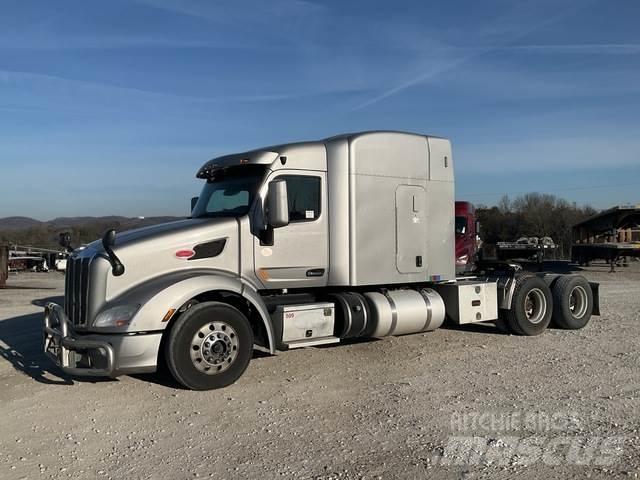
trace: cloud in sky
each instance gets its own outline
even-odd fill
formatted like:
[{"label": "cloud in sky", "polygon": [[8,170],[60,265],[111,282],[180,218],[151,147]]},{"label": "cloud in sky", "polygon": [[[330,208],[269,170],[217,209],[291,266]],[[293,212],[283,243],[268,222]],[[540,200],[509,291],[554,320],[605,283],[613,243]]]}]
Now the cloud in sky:
[{"label": "cloud in sky", "polygon": [[[107,209],[124,214],[135,203],[135,214],[180,213],[184,203],[199,187],[192,174],[202,161],[216,154],[267,144],[324,137],[345,131],[386,128],[438,134],[452,138],[458,165],[472,172],[476,181],[495,191],[495,172],[513,172],[513,183],[535,158],[548,170],[571,169],[603,177],[598,155],[605,151],[607,168],[629,169],[640,177],[637,135],[640,125],[640,34],[636,26],[640,3],[622,0],[614,8],[605,8],[604,0],[584,2],[576,0],[522,2],[455,0],[448,2],[297,1],[117,0],[89,4],[80,0],[28,2],[9,0],[0,19],[0,160],[6,183],[37,185],[35,190],[16,188],[0,202],[0,215],[25,214],[43,218],[65,214],[71,204],[88,214]],[[92,172],[117,171],[124,188],[106,204],[86,189],[96,177]],[[50,183],[67,190],[65,207],[45,201],[45,192]],[[132,194],[131,184],[151,193],[149,177],[168,191],[162,198]],[[34,168],[46,173],[34,180]],[[588,176],[579,180],[594,184]]]}]

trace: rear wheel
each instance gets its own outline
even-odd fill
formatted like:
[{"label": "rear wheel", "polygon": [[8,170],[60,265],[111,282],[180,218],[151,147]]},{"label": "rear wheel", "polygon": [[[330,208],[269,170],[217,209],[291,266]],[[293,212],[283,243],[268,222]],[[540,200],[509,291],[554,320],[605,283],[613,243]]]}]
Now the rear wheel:
[{"label": "rear wheel", "polygon": [[189,389],[204,390],[226,387],[236,381],[245,371],[251,358],[253,349],[253,333],[248,320],[239,310],[227,304],[215,302],[206,302],[195,305],[178,318],[170,331],[166,347],[166,358],[170,372],[177,381]]},{"label": "rear wheel", "polygon": [[580,329],[587,325],[591,318],[593,307],[593,294],[590,286],[588,282],[584,277],[577,275],[571,275],[569,276],[563,276],[557,279],[552,288],[554,308],[553,313],[553,320],[554,324],[561,328],[570,329]]},{"label": "rear wheel", "polygon": [[521,335],[532,336],[541,334],[547,327],[551,321],[552,309],[552,297],[551,292],[545,282],[539,277],[532,275],[520,275],[516,277],[516,283],[512,300],[511,308],[503,313],[503,321],[510,329],[514,333]]}]

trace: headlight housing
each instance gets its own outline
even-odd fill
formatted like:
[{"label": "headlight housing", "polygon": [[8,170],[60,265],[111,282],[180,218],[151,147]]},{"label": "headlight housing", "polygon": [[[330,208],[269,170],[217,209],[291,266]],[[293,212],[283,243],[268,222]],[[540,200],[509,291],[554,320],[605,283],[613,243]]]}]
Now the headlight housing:
[{"label": "headlight housing", "polygon": [[93,324],[94,327],[102,328],[107,327],[123,327],[128,325],[133,317],[139,309],[140,305],[136,304],[134,305],[119,305],[103,311],[97,316]]}]

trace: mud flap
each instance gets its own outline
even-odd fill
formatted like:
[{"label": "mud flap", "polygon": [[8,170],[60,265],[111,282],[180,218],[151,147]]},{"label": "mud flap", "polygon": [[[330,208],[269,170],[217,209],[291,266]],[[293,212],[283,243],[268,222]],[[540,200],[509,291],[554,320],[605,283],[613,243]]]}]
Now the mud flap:
[{"label": "mud flap", "polygon": [[590,287],[591,287],[593,299],[593,304],[592,315],[600,316],[599,293],[599,283],[595,282],[589,282]]}]

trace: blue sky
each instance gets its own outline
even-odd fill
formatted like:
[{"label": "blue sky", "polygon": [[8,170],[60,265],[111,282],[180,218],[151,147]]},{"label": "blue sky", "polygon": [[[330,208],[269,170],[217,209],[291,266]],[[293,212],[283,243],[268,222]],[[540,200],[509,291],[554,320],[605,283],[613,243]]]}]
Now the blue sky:
[{"label": "blue sky", "polygon": [[0,21],[0,216],[25,215],[41,219],[74,215],[187,215],[189,198],[200,190],[194,174],[203,162],[216,155],[281,142],[321,138],[346,131],[390,129],[429,133],[452,138],[457,171],[457,197],[491,205],[504,193],[548,192],[601,208],[617,204],[640,202],[640,3],[635,0],[554,1],[483,0],[419,1],[322,1],[288,0],[250,1],[177,0],[43,1],[3,0]]}]

